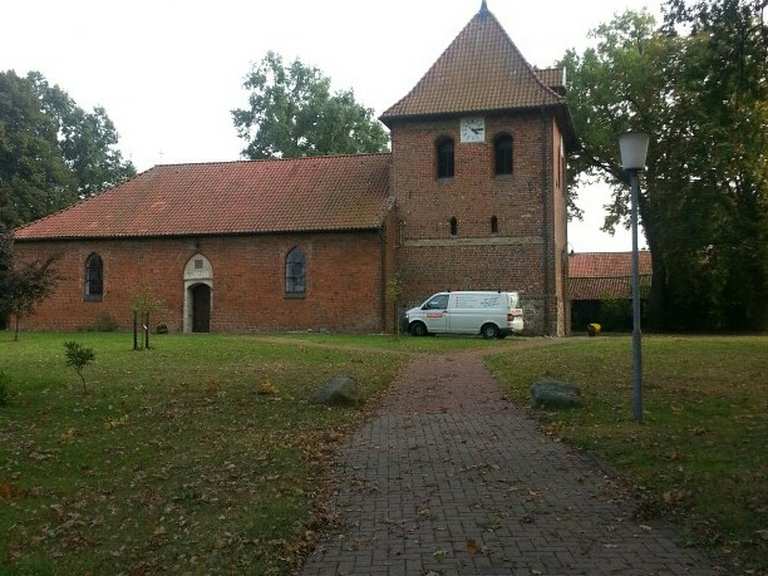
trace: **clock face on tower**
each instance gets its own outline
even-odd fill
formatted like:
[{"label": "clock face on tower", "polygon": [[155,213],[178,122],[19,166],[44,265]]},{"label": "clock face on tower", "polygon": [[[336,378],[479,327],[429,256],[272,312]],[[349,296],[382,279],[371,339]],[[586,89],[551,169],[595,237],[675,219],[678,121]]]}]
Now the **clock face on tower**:
[{"label": "clock face on tower", "polygon": [[481,143],[485,141],[485,122],[483,117],[475,117],[473,118],[462,118],[460,121],[460,127],[461,143]]}]

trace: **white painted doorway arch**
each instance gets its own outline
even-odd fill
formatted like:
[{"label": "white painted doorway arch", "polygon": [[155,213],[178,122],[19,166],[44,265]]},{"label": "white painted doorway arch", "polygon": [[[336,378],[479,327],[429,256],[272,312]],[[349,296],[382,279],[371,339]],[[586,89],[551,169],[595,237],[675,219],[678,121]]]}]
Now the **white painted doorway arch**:
[{"label": "white painted doorway arch", "polygon": [[206,285],[210,290],[210,300],[208,308],[209,312],[209,319],[213,309],[213,270],[209,260],[203,255],[198,253],[189,259],[184,269],[184,303],[183,332],[188,333],[193,332],[195,311],[194,300],[195,288],[200,285]]}]

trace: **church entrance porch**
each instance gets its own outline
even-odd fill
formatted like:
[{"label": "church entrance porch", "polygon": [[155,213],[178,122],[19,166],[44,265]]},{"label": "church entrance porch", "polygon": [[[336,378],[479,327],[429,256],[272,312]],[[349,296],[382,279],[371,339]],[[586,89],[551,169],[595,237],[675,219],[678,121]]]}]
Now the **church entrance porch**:
[{"label": "church entrance porch", "polygon": [[185,333],[196,332],[209,332],[212,306],[213,286],[213,271],[209,259],[198,253],[187,262],[184,272],[184,311],[183,324]]}]

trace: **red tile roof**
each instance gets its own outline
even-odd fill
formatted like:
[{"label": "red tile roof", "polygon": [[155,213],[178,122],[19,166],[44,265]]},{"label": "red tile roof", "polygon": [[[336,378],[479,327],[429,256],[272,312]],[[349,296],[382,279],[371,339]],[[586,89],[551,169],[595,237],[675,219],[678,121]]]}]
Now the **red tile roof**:
[{"label": "red tile roof", "polygon": [[192,235],[367,229],[380,228],[388,205],[389,154],[365,154],[294,159],[170,165],[157,166],[106,192],[18,229],[15,236],[19,241],[41,239],[179,236]]},{"label": "red tile roof", "polygon": [[[569,255],[569,271],[568,292],[570,300],[585,300],[626,299],[631,298],[631,252],[620,252],[618,253],[578,253]],[[641,250],[639,262],[641,294],[646,297],[650,288],[652,275],[652,263],[651,252]]]},{"label": "red tile roof", "polygon": [[[584,278],[631,277],[631,252],[589,252],[587,253],[574,253],[569,256],[569,278]],[[642,250],[639,254],[640,275],[652,275],[652,267],[651,252]]]},{"label": "red tile roof", "polygon": [[411,91],[382,115],[381,120],[386,121],[406,117],[527,108],[545,106],[564,106],[564,99],[544,83],[524,58],[493,14],[483,7],[472,19]]},{"label": "red tile roof", "polygon": [[[570,300],[595,300],[618,299],[631,299],[631,278],[627,277],[616,277],[614,278],[573,278],[569,279],[568,292]],[[640,277],[640,289],[642,298],[647,297],[651,283],[651,275],[644,275]]]},{"label": "red tile roof", "polygon": [[559,94],[563,95],[565,88],[565,68],[547,68],[545,69],[534,69],[537,75],[545,85]]}]

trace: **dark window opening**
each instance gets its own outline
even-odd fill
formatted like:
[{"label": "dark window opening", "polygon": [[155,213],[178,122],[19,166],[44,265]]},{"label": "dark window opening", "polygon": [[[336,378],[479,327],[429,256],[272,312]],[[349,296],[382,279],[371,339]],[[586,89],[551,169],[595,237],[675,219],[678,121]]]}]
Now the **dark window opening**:
[{"label": "dark window opening", "polygon": [[299,247],[294,247],[288,254],[286,258],[285,279],[285,291],[287,295],[297,296],[301,296],[305,294],[306,284],[306,259],[304,253]]},{"label": "dark window opening", "polygon": [[452,178],[454,175],[454,143],[452,139],[448,138],[443,138],[437,142],[436,146],[437,162],[437,179],[448,178]]},{"label": "dark window opening", "polygon": [[452,217],[449,222],[450,226],[450,232],[451,236],[457,236],[458,234],[458,225],[456,217]]},{"label": "dark window opening", "polygon": [[101,258],[98,254],[91,254],[86,261],[85,270],[85,300],[100,301],[103,296],[103,262]]},{"label": "dark window opening", "polygon": [[491,224],[491,233],[493,234],[497,234],[498,232],[498,220],[496,216],[495,215],[491,217],[490,226]]},{"label": "dark window opening", "polygon": [[513,173],[513,141],[512,136],[505,134],[497,136],[494,142],[495,156],[495,171],[496,175],[509,175]]}]

